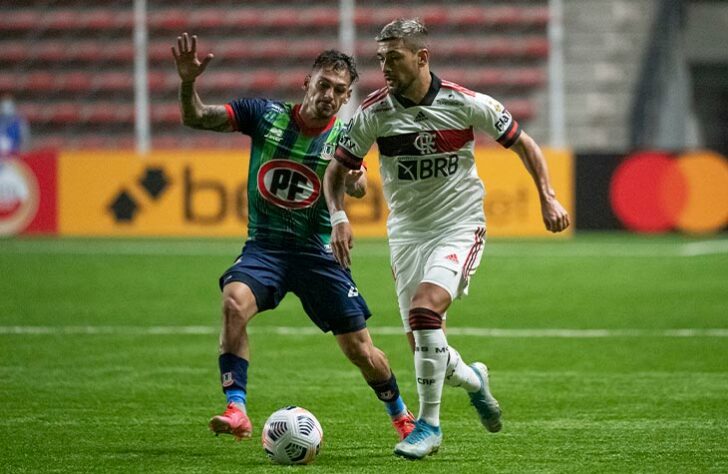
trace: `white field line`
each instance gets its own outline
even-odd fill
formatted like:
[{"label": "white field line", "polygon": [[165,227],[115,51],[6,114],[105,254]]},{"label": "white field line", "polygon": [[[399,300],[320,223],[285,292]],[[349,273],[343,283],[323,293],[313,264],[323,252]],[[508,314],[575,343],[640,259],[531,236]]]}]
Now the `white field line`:
[{"label": "white field line", "polygon": [[711,240],[709,241],[703,241],[688,243],[682,245],[682,256],[695,256],[717,254],[724,254],[728,253],[728,240]]},{"label": "white field line", "polygon": [[[728,328],[637,329],[504,329],[492,328],[452,327],[447,330],[449,335],[477,337],[512,338],[566,338],[579,339],[602,338],[661,337],[668,338],[697,337],[728,337]],[[218,334],[219,328],[210,326],[10,326],[0,326],[0,335],[209,335]],[[292,327],[263,326],[248,328],[251,334],[270,334],[288,336],[303,336],[322,335],[321,331],[315,327]],[[403,329],[399,327],[369,327],[370,332],[375,335],[403,335]]]},{"label": "white field line", "polygon": [[[485,257],[559,258],[606,257],[645,257],[649,258],[672,257],[690,257],[720,254],[728,254],[728,239],[677,243],[666,242],[602,243],[578,242],[561,241],[557,242],[489,242],[485,248]],[[239,253],[243,242],[222,241],[217,242],[203,241],[158,241],[132,240],[120,241],[99,239],[82,241],[64,240],[9,240],[0,240],[0,255],[92,255],[161,256],[227,256],[232,258]],[[358,257],[388,257],[388,247],[382,243],[358,242],[355,246],[353,253],[354,259]]]}]

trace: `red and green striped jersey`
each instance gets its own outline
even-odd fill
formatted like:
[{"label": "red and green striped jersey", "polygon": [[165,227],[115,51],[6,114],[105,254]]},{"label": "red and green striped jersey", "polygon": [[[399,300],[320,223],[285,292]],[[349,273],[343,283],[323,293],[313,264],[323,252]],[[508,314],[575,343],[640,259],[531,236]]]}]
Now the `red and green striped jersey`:
[{"label": "red and green striped jersey", "polygon": [[323,179],[325,170],[332,156],[344,124],[334,116],[325,127],[317,129],[306,128],[299,114],[300,105],[263,99],[236,99],[227,104],[228,115],[234,128],[252,138],[247,190],[248,204],[248,237],[262,244],[278,248],[295,249],[315,247],[320,248],[329,245],[331,229],[328,211],[323,194]]}]

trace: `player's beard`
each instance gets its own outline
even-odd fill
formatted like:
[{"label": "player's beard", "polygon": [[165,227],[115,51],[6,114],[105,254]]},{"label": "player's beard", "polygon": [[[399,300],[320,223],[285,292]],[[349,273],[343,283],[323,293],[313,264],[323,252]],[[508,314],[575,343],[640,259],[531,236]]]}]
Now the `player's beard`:
[{"label": "player's beard", "polygon": [[404,95],[410,88],[414,82],[415,78],[412,78],[408,81],[403,81],[399,78],[395,77],[391,77],[388,81],[385,75],[385,81],[386,81],[389,92],[398,95]]},{"label": "player's beard", "polygon": [[[308,96],[302,101],[302,110],[304,117],[310,120],[323,121],[328,121],[335,115],[337,110],[335,102],[327,102],[323,100],[318,100],[312,97]],[[328,107],[322,104],[325,103],[329,103]]]},{"label": "player's beard", "polygon": [[337,109],[334,103],[332,102],[321,101],[317,101],[315,109],[319,118],[324,119],[329,119],[336,114]]}]

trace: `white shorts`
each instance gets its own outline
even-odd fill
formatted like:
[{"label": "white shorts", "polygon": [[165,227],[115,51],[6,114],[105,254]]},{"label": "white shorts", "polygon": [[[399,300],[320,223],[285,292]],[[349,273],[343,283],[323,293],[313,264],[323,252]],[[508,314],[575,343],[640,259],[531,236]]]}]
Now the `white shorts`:
[{"label": "white shorts", "polygon": [[427,282],[441,287],[448,292],[453,301],[463,295],[467,295],[469,280],[479,266],[482,256],[485,240],[485,229],[481,227],[474,227],[469,229],[461,230],[437,240],[430,240],[417,243],[397,244],[390,244],[391,263],[403,326],[406,332],[410,332],[408,320],[411,299],[420,283]]}]

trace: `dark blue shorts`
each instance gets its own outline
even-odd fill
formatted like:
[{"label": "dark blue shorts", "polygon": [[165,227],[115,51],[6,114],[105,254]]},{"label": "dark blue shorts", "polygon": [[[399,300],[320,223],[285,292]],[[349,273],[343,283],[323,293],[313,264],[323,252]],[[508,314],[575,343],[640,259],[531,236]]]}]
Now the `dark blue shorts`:
[{"label": "dark blue shorts", "polygon": [[276,308],[287,292],[291,291],[298,296],[307,315],[324,332],[332,331],[334,335],[357,331],[366,327],[366,321],[371,314],[365,301],[358,291],[349,270],[344,269],[336,262],[331,253],[316,249],[292,252],[284,250],[267,248],[254,241],[248,241],[243,248],[242,253],[235,262],[220,278],[219,282],[221,290],[228,283],[235,281],[244,283],[253,291],[260,312]]}]

